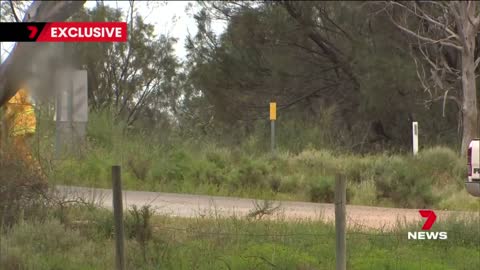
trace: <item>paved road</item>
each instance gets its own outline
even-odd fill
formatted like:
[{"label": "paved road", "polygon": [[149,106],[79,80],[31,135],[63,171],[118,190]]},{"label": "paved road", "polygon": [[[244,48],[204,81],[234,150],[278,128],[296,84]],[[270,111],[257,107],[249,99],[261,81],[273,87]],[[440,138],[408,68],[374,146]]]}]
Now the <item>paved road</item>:
[{"label": "paved road", "polygon": [[[256,200],[243,198],[197,195],[152,192],[136,191],[124,191],[124,207],[150,205],[155,209],[156,213],[179,217],[197,217],[201,216],[222,217],[243,217],[255,210],[255,204]],[[358,227],[366,229],[390,229],[399,222],[423,222],[417,209],[403,209],[347,205],[347,226],[352,227]],[[268,218],[294,221],[299,220],[322,220],[333,223],[334,217],[334,204],[285,201],[274,201],[274,205],[279,205],[279,209]],[[65,186],[57,186],[60,196],[71,199],[80,198],[98,203],[101,207],[112,208],[112,190]],[[438,223],[451,215],[463,215],[468,213],[462,212],[436,211]]]}]

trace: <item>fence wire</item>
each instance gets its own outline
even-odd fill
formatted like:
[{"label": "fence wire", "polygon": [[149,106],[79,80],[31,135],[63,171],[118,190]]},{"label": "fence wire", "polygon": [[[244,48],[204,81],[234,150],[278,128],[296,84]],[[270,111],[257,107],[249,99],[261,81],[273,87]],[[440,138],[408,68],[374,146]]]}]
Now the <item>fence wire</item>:
[{"label": "fence wire", "polygon": [[[140,221],[126,220],[127,244],[126,249],[128,269],[335,269],[335,229],[319,223],[319,230],[312,224],[305,226],[300,223],[289,225],[280,224],[272,221],[239,221],[197,219],[186,224],[158,224],[150,227]],[[456,269],[480,269],[480,237],[465,239],[473,232],[460,229],[456,231],[448,230],[448,240],[408,240],[406,231],[381,232],[347,231],[347,269]],[[97,221],[91,224],[87,222],[78,227],[73,228],[72,224],[55,225],[64,229],[67,233],[59,233],[55,227],[48,231],[42,231],[42,226],[25,227],[19,230],[2,233],[0,240],[0,266],[4,266],[19,251],[29,254],[27,260],[40,256],[76,261],[68,256],[83,256],[75,253],[80,249],[68,246],[68,239],[74,235],[71,245],[83,246],[98,245],[102,248],[94,247],[95,258],[84,257],[85,260],[92,259],[92,268],[85,269],[106,269],[93,261],[113,262],[114,252],[113,238],[105,237],[97,233],[101,229],[109,230],[112,223]],[[84,269],[71,265],[66,265],[64,269]],[[86,228],[94,224],[96,235]],[[50,269],[33,267],[28,269]],[[480,227],[475,233],[480,234]],[[33,233],[44,234],[40,236]]]}]

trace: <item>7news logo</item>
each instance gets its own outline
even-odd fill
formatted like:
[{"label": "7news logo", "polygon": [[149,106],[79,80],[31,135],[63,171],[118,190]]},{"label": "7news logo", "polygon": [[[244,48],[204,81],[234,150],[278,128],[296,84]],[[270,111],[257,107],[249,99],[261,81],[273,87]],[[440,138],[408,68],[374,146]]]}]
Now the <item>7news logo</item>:
[{"label": "7news logo", "polygon": [[411,240],[446,240],[448,237],[447,232],[431,232],[429,231],[435,222],[437,217],[434,211],[432,210],[419,210],[420,215],[424,218],[426,218],[426,220],[423,226],[422,227],[422,231],[420,232],[408,232],[408,239]]}]

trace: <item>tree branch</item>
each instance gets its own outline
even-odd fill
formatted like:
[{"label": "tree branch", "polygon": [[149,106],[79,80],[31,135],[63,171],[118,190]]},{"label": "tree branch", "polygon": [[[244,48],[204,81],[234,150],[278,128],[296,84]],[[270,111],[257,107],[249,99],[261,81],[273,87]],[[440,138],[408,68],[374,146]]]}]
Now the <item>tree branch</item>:
[{"label": "tree branch", "polygon": [[480,57],[479,57],[475,60],[474,65],[475,63],[475,68],[474,66],[475,70],[476,70],[480,62]]},{"label": "tree branch", "polygon": [[12,0],[9,1],[12,13],[16,21],[16,22],[20,22],[20,21],[17,15],[14,7],[13,2]]},{"label": "tree branch", "polygon": [[[450,29],[446,23],[442,23],[434,19],[425,12],[418,4],[414,3],[415,9],[415,10],[413,10],[409,7],[400,3],[400,2],[393,1],[389,3],[391,3],[400,7],[408,11],[418,17],[426,20],[433,24],[438,26],[449,34],[450,37],[454,37],[458,39],[458,35],[453,31]],[[418,10],[419,10],[421,14],[417,14],[416,10]]]},{"label": "tree branch", "polygon": [[451,47],[461,51],[463,50],[463,47],[450,42],[448,42],[445,40],[439,39],[441,40],[435,40],[431,38],[422,35],[418,33],[416,33],[409,29],[403,26],[394,20],[392,16],[389,16],[391,22],[398,28],[408,34],[414,37],[429,43],[434,44],[442,44],[442,45]]},{"label": "tree branch", "polygon": [[[467,11],[473,11],[473,14],[476,10],[476,1],[468,1],[467,4]],[[475,17],[472,21],[472,17],[471,19],[470,14],[466,14],[467,19],[474,29],[477,29],[478,27],[478,22],[475,22]]]},{"label": "tree branch", "polygon": [[432,103],[440,101],[444,101],[443,110],[445,110],[445,102],[446,100],[450,100],[454,102],[458,107],[458,108],[462,108],[461,102],[458,98],[454,96],[448,95],[448,91],[446,91],[444,95],[436,97],[437,98],[433,98],[430,100],[426,101],[426,103]]},{"label": "tree branch", "polygon": [[[0,67],[0,106],[13,96],[23,83],[28,80],[31,75],[29,71],[30,69],[32,59],[34,59],[39,52],[38,48],[38,44],[26,43],[17,43],[5,61]],[[27,10],[23,19],[24,22],[41,21],[64,21],[67,19],[83,6],[86,1],[35,1]]]},{"label": "tree branch", "polygon": [[466,34],[464,31],[463,23],[462,23],[465,16],[468,16],[460,6],[463,2],[455,1],[457,2],[450,2],[449,4],[449,8],[456,22],[460,38],[459,39],[460,43],[462,44],[463,48],[468,48],[468,46],[466,42]]},{"label": "tree branch", "polygon": [[[358,91],[359,87],[359,83],[357,79],[351,70],[350,63],[343,57],[343,53],[334,45],[317,31],[313,31],[311,28],[312,24],[307,19],[302,17],[298,10],[294,7],[292,1],[281,2],[283,6],[290,15],[295,20],[306,29],[308,38],[313,42],[322,50],[329,60],[335,64],[340,66],[340,70],[349,78],[353,85],[353,89]],[[337,70],[337,77],[340,76]]]}]

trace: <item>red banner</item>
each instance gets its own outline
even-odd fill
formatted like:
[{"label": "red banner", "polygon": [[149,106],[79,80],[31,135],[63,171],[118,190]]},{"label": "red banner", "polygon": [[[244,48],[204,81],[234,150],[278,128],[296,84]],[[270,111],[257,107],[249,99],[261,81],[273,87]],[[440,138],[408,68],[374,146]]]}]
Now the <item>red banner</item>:
[{"label": "red banner", "polygon": [[0,41],[33,42],[126,42],[128,35],[126,22],[48,22],[46,23],[38,22],[32,23],[0,23]]}]

